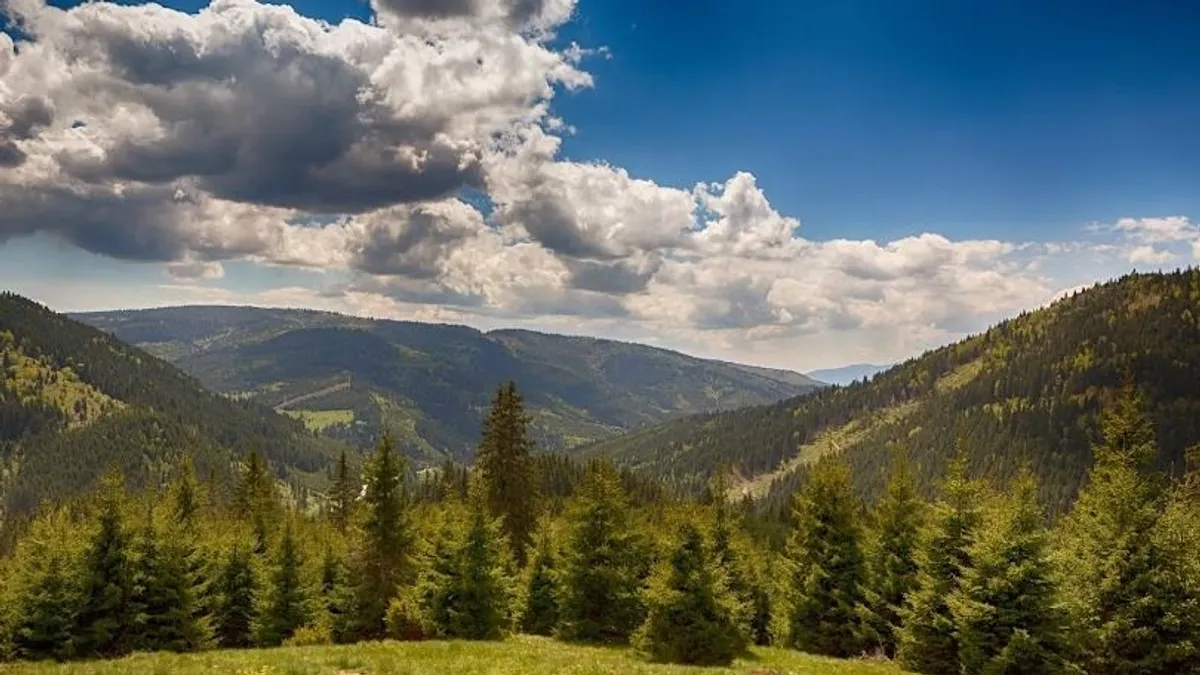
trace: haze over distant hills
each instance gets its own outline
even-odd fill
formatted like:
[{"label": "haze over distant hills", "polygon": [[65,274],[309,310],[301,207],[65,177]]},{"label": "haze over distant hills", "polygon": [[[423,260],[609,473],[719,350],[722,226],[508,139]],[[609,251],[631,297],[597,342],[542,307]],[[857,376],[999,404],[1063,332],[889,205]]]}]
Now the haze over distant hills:
[{"label": "haze over distant hills", "polygon": [[672,351],[635,344],[517,330],[479,331],[465,326],[365,319],[317,311],[217,306],[180,307],[77,314],[77,318],[178,365],[213,390],[273,407],[299,418],[325,435],[361,444],[372,441],[385,427],[395,434],[407,452],[423,464],[450,458],[469,462],[478,439],[481,418],[497,385],[512,378],[526,397],[540,444],[547,449],[564,449],[689,414],[769,403],[817,389],[821,384],[799,373],[696,358]]},{"label": "haze over distant hills", "polygon": [[871,377],[890,368],[893,364],[882,365],[862,363],[857,363],[834,368],[820,369],[807,372],[807,376],[818,381],[830,384],[845,385],[862,379]]}]

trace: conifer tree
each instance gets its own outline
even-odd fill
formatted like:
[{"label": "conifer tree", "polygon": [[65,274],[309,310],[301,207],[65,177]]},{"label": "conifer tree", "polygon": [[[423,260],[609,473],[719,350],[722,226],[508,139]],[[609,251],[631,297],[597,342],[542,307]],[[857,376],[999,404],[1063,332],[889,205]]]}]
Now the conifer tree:
[{"label": "conifer tree", "polygon": [[385,434],[364,475],[366,487],[364,505],[366,512],[362,540],[356,565],[355,613],[354,632],[359,638],[375,638],[384,636],[386,609],[398,593],[402,583],[411,580],[410,552],[412,541],[407,515],[403,481],[403,458],[397,454],[389,437]]},{"label": "conifer tree", "polygon": [[269,547],[270,533],[279,520],[280,510],[277,488],[264,460],[256,450],[252,450],[247,457],[245,466],[239,476],[235,486],[233,502],[235,513],[244,514],[251,524],[254,535],[254,552],[258,555],[265,555]]},{"label": "conifer tree", "polygon": [[1065,603],[1079,629],[1080,665],[1088,672],[1147,674],[1185,672],[1200,662],[1200,597],[1186,584],[1186,563],[1173,548],[1164,546],[1160,538],[1164,509],[1164,489],[1158,477],[1146,474],[1157,452],[1154,429],[1145,412],[1143,396],[1127,383],[1114,403],[1102,414],[1103,441],[1094,448],[1094,465],[1071,513],[1064,522],[1061,572]]},{"label": "conifer tree", "polygon": [[253,627],[257,619],[256,605],[257,585],[249,552],[236,545],[231,551],[217,582],[218,598],[214,615],[214,627],[218,646],[225,648],[244,648],[250,646],[253,640]]},{"label": "conifer tree", "polygon": [[105,477],[100,505],[98,529],[85,556],[83,571],[82,603],[74,632],[77,655],[111,657],[128,653],[136,645],[137,616],[134,601],[134,570],[123,512],[124,497],[121,476],[111,472]]},{"label": "conifer tree", "polygon": [[198,485],[190,458],[185,458],[180,474],[171,489],[171,508],[173,520],[169,522],[165,548],[171,563],[180,567],[191,598],[191,626],[194,631],[190,638],[189,648],[198,648],[207,644],[211,638],[211,628],[212,600],[215,595],[209,589],[212,574],[210,561],[205,550],[201,545],[199,532],[203,505],[207,502],[205,486]]},{"label": "conifer tree", "polygon": [[306,589],[301,578],[302,559],[292,527],[290,523],[285,527],[281,540],[268,594],[267,603],[262,616],[259,642],[266,645],[279,645],[310,619]]},{"label": "conifer tree", "polygon": [[862,617],[866,571],[861,544],[862,536],[857,503],[851,490],[849,467],[836,458],[828,458],[816,464],[808,481],[796,496],[793,512],[796,526],[788,545],[788,556],[793,568],[790,592],[792,596],[788,641],[793,647],[811,653],[842,657],[858,654],[862,648]]},{"label": "conifer tree", "polygon": [[574,641],[608,643],[625,642],[641,622],[644,614],[639,595],[640,582],[635,558],[635,543],[629,527],[627,499],[616,470],[606,463],[595,463],[588,468],[587,475],[569,512],[570,529],[564,553],[558,637]]},{"label": "conifer tree", "polygon": [[510,629],[514,589],[509,579],[512,568],[508,544],[498,521],[488,513],[485,496],[480,489],[473,487],[466,523],[451,522],[450,545],[443,552],[450,558],[435,565],[440,573],[433,582],[427,612],[432,627],[441,638],[487,640],[501,638]]},{"label": "conifer tree", "polygon": [[544,528],[537,538],[535,549],[526,576],[525,606],[522,612],[521,629],[525,634],[551,636],[559,620],[558,604],[559,587],[555,556],[549,531]]},{"label": "conifer tree", "polygon": [[960,672],[959,651],[955,621],[947,601],[948,596],[958,589],[963,570],[970,567],[970,547],[981,519],[978,502],[982,494],[979,485],[966,477],[966,461],[961,454],[951,464],[947,479],[943,482],[941,500],[934,505],[929,528],[921,552],[916,590],[912,591],[901,613],[901,626],[898,632],[897,659],[904,668],[929,675],[952,675]]},{"label": "conifer tree", "polygon": [[35,577],[21,597],[13,637],[13,647],[17,658],[28,660],[54,659],[62,661],[71,657],[74,650],[73,638],[78,600],[78,595],[65,556],[55,551],[43,551],[44,559],[37,567]]},{"label": "conifer tree", "polygon": [[1037,500],[1037,485],[1031,474],[1025,473],[1014,485],[1010,494],[1001,502],[1000,511],[989,525],[982,530],[970,549],[971,567],[964,570],[959,587],[947,598],[956,624],[961,672],[965,675],[1000,673],[1053,673],[1063,671],[1066,665],[1066,616],[1058,605],[1047,548],[1044,516]]},{"label": "conifer tree", "polygon": [[736,549],[735,542],[736,523],[727,498],[728,482],[725,471],[716,473],[710,489],[710,498],[714,512],[711,555],[725,579],[733,604],[735,620],[749,641],[761,645],[768,644],[770,639],[770,606],[765,589],[758,584],[741,552]]},{"label": "conifer tree", "polygon": [[701,665],[729,665],[746,647],[746,637],[735,616],[736,601],[729,595],[722,572],[705,550],[701,534],[693,524],[685,523],[681,531],[681,542],[668,560],[661,564],[652,577],[646,593],[647,618],[635,635],[634,643],[651,661]]},{"label": "conifer tree", "polygon": [[203,501],[190,458],[185,457],[182,464],[180,474],[172,486],[172,509],[175,522],[183,526],[185,531],[194,527],[199,510]]},{"label": "conifer tree", "polygon": [[511,381],[497,389],[491,409],[483,422],[482,439],[476,454],[475,465],[481,476],[486,489],[488,505],[492,514],[503,518],[503,524],[518,564],[524,564],[526,550],[530,543],[537,516],[537,483],[530,458],[533,446],[528,429],[530,418],[525,412],[522,398],[516,389],[515,383]]},{"label": "conifer tree", "polygon": [[347,571],[342,561],[331,547],[327,547],[322,563],[321,584],[321,593],[325,610],[329,616],[331,637],[335,643],[350,641],[352,631],[351,620],[352,599],[348,585]]},{"label": "conifer tree", "polygon": [[135,602],[138,614],[137,636],[139,649],[150,651],[166,650],[180,652],[194,647],[200,642],[199,630],[195,622],[193,595],[183,560],[173,556],[160,545],[151,520],[145,528],[139,540],[138,553],[135,570]]},{"label": "conifer tree", "polygon": [[870,557],[869,572],[870,583],[867,595],[869,600],[872,641],[878,644],[886,656],[894,658],[897,646],[897,631],[901,623],[901,612],[908,596],[916,588],[918,571],[917,556],[922,504],[918,495],[916,485],[906,461],[900,458],[895,464],[884,494],[876,509],[874,539]]},{"label": "conifer tree", "polygon": [[351,521],[357,498],[361,489],[358,476],[353,473],[349,467],[346,451],[342,449],[329,495],[329,508],[330,520],[339,533],[345,533]]}]

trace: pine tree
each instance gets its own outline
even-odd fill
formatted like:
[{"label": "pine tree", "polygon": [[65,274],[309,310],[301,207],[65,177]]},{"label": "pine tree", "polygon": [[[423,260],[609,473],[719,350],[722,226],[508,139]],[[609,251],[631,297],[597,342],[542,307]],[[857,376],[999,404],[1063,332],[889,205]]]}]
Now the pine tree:
[{"label": "pine tree", "polygon": [[876,508],[874,540],[870,558],[870,586],[868,592],[872,638],[889,658],[894,658],[897,647],[897,632],[901,623],[901,612],[908,596],[916,587],[918,575],[917,553],[922,511],[922,506],[913,477],[906,462],[902,458],[895,464],[884,495]]},{"label": "pine tree", "polygon": [[964,571],[959,587],[947,598],[956,624],[961,671],[964,675],[991,674],[1036,674],[1062,672],[1066,665],[1066,616],[1057,601],[1048,552],[1042,511],[1037,502],[1037,484],[1029,473],[1016,482],[993,523],[983,529],[969,550],[972,566]]},{"label": "pine tree", "polygon": [[300,576],[302,560],[293,530],[293,526],[289,523],[284,530],[280,543],[266,606],[262,615],[259,642],[266,645],[279,645],[309,621],[310,615],[307,604],[307,593]]},{"label": "pine tree", "polygon": [[21,597],[13,639],[13,645],[16,657],[26,660],[54,659],[62,661],[71,657],[74,649],[73,638],[78,600],[78,591],[75,587],[64,555],[53,551],[44,551],[43,566],[39,566],[36,577]]},{"label": "pine tree", "polygon": [[185,457],[179,476],[172,487],[172,508],[175,521],[183,526],[185,530],[189,530],[195,526],[197,516],[203,501],[195,476],[194,469],[190,458]]},{"label": "pine tree", "polygon": [[191,600],[191,630],[188,649],[200,648],[209,644],[211,637],[212,594],[209,588],[211,581],[211,564],[206,552],[200,544],[199,530],[203,505],[208,501],[204,495],[205,489],[197,483],[191,460],[186,457],[181,472],[172,488],[171,505],[173,521],[168,524],[165,551],[172,563],[181,569]]},{"label": "pine tree", "polygon": [[352,473],[349,467],[346,451],[342,450],[338,463],[333,483],[330,489],[329,498],[329,509],[330,519],[334,526],[339,532],[344,534],[352,519],[357,498],[361,488],[358,477]]},{"label": "pine tree", "polygon": [[559,620],[558,603],[559,589],[555,557],[550,533],[544,530],[537,539],[535,551],[526,574],[525,606],[522,613],[521,629],[525,634],[551,636]]},{"label": "pine tree", "polygon": [[100,506],[99,526],[85,557],[83,575],[82,603],[74,633],[76,640],[76,653],[83,656],[113,657],[128,653],[136,644],[137,617],[134,602],[134,571],[128,537],[122,511],[124,500],[121,477],[115,473],[105,477]]},{"label": "pine tree", "polygon": [[265,462],[257,451],[253,450],[247,456],[246,464],[241,473],[235,486],[233,504],[236,513],[241,514],[248,518],[254,533],[254,552],[258,555],[265,555],[270,546],[270,533],[280,518],[280,507],[277,488]]},{"label": "pine tree", "polygon": [[140,537],[135,572],[135,591],[134,600],[138,613],[138,649],[149,651],[166,650],[180,652],[196,646],[199,641],[199,631],[194,619],[194,600],[183,560],[173,556],[159,545],[158,538],[152,524],[148,524]]},{"label": "pine tree", "polygon": [[750,642],[761,645],[768,644],[770,639],[770,605],[766,590],[757,583],[743,554],[736,549],[734,540],[736,528],[733,514],[727,500],[728,484],[725,472],[717,472],[710,490],[710,499],[714,511],[711,554],[714,562],[724,576],[732,599],[737,623]]},{"label": "pine tree", "polygon": [[331,638],[336,644],[350,641],[352,632],[351,619],[352,599],[348,585],[347,571],[342,561],[331,548],[327,548],[322,562],[321,593],[325,610],[329,617]]},{"label": "pine tree", "polygon": [[793,570],[791,589],[792,599],[788,639],[792,646],[805,652],[842,657],[858,654],[861,650],[863,629],[861,622],[866,571],[861,545],[862,536],[858,513],[859,506],[852,495],[849,468],[834,457],[817,463],[807,483],[796,496],[793,512],[796,526],[788,545],[788,554]]},{"label": "pine tree", "polygon": [[396,454],[390,437],[384,436],[365,473],[366,490],[364,500],[366,519],[363,525],[363,538],[356,563],[357,585],[355,592],[355,635],[361,638],[378,638],[385,634],[385,616],[391,600],[397,597],[400,586],[411,578],[410,551],[412,540],[409,528],[403,482],[403,458]]},{"label": "pine tree", "polygon": [[434,582],[427,612],[431,625],[440,637],[456,639],[488,640],[501,638],[510,627],[514,590],[509,580],[512,567],[508,546],[498,520],[489,516],[483,495],[475,488],[465,524],[451,522],[450,546],[443,550],[450,558],[435,566],[440,573]]},{"label": "pine tree", "polygon": [[722,573],[706,552],[700,532],[694,525],[686,522],[681,531],[681,542],[670,558],[657,569],[646,592],[647,618],[635,636],[634,643],[651,661],[701,665],[729,665],[746,647],[746,637],[735,616],[735,602],[728,592]]},{"label": "pine tree", "polygon": [[214,626],[218,645],[223,648],[244,648],[250,646],[253,640],[252,630],[257,618],[256,606],[257,586],[249,552],[236,546],[232,550],[217,582],[219,597],[214,615]]},{"label": "pine tree", "polygon": [[934,507],[929,529],[921,552],[916,589],[911,594],[901,613],[901,626],[898,632],[897,660],[904,668],[929,675],[952,675],[960,672],[959,651],[954,618],[946,599],[959,588],[962,571],[970,567],[970,547],[981,519],[978,503],[981,495],[980,485],[966,478],[965,461],[961,454],[951,464],[949,474],[942,486],[942,498]]},{"label": "pine tree", "polygon": [[524,564],[526,550],[530,543],[537,516],[537,486],[530,459],[533,445],[528,428],[530,417],[525,413],[522,398],[511,381],[497,390],[491,409],[483,422],[482,439],[476,455],[475,464],[486,487],[488,505],[493,515],[503,517],[503,524],[518,564]]},{"label": "pine tree", "polygon": [[1186,561],[1159,539],[1164,515],[1164,489],[1159,479],[1146,473],[1157,452],[1154,430],[1145,412],[1142,395],[1127,383],[1117,400],[1102,415],[1103,442],[1094,447],[1095,464],[1074,507],[1064,522],[1061,572],[1064,601],[1080,631],[1081,666],[1088,672],[1148,674],[1185,672],[1200,662],[1200,597],[1186,584]]},{"label": "pine tree", "polygon": [[586,642],[624,643],[641,622],[644,614],[639,595],[640,582],[635,563],[634,542],[630,533],[626,496],[616,471],[608,464],[596,463],[591,466],[570,511],[571,528],[567,539],[561,580],[560,621],[557,633],[563,639]]}]

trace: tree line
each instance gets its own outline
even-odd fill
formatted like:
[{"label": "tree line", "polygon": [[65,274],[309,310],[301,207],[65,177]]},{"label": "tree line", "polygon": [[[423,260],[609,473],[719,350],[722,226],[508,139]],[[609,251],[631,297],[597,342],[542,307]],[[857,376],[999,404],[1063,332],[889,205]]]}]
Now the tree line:
[{"label": "tree line", "polygon": [[521,397],[511,383],[498,389],[472,470],[450,467],[416,484],[405,480],[404,460],[386,437],[359,471],[343,455],[321,506],[302,511],[283,499],[263,458],[249,454],[229,495],[183,468],[168,490],[128,494],[115,474],[87,504],[46,506],[0,566],[0,653],[10,659],[105,659],[140,650],[189,650],[355,642],[374,639],[499,639],[517,631],[576,642],[632,645],[650,661],[726,665],[755,645],[779,645],[832,656],[880,655],[920,673],[1183,673],[1200,669],[1200,473],[1174,481],[1153,469],[1158,445],[1140,394],[1130,387],[1103,415],[1103,439],[1074,509],[1049,526],[1030,471],[999,487],[969,476],[960,452],[931,503],[921,497],[909,463],[896,457],[884,495],[870,506],[856,496],[848,466],[835,457],[820,461],[794,496],[783,544],[763,534],[755,509],[726,501],[725,479],[719,474],[703,498],[683,498],[645,488],[604,461],[577,466],[535,454]]}]

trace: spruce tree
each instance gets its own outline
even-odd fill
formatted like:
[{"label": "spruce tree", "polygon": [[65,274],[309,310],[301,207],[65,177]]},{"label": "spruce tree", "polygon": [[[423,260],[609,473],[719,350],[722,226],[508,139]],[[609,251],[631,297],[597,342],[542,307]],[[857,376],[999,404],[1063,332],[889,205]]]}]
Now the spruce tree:
[{"label": "spruce tree", "polygon": [[595,463],[588,468],[587,475],[569,512],[570,529],[564,553],[559,609],[560,619],[557,635],[566,640],[602,643],[624,643],[642,621],[643,611],[639,596],[640,582],[636,561],[635,543],[630,532],[627,499],[616,470],[606,463]]},{"label": "spruce tree", "polygon": [[195,623],[194,598],[183,560],[172,555],[160,545],[151,520],[145,528],[139,540],[138,553],[135,570],[135,602],[138,613],[138,649],[149,651],[185,651],[199,644],[199,630]]},{"label": "spruce tree", "polygon": [[1088,672],[1147,674],[1186,672],[1200,662],[1200,599],[1186,581],[1186,561],[1160,540],[1165,496],[1161,479],[1147,473],[1157,451],[1154,429],[1145,412],[1142,395],[1127,383],[1116,400],[1102,414],[1103,441],[1093,449],[1095,462],[1088,479],[1062,529],[1062,586],[1066,605],[1079,629],[1080,665]]},{"label": "spruce tree", "polygon": [[550,534],[546,529],[537,538],[535,550],[526,574],[525,606],[522,612],[521,629],[525,634],[551,636],[559,620],[558,603],[559,587],[555,556]]},{"label": "spruce tree", "polygon": [[735,516],[727,500],[728,484],[724,471],[717,473],[710,489],[713,512],[712,545],[711,554],[714,562],[724,576],[732,601],[737,623],[749,641],[759,645],[769,644],[770,639],[770,605],[765,588],[761,587],[751,570],[743,552],[738,549],[735,543],[736,525]]},{"label": "spruce tree", "polygon": [[901,613],[901,626],[898,632],[897,661],[907,669],[929,675],[952,675],[960,672],[959,651],[955,621],[947,601],[948,596],[959,588],[962,571],[970,567],[970,547],[981,519],[978,503],[981,497],[980,485],[967,478],[965,461],[961,454],[951,463],[948,476],[941,486],[942,497],[935,505],[921,552],[916,590],[912,591]]},{"label": "spruce tree", "polygon": [[85,556],[83,571],[82,603],[74,632],[77,654],[86,657],[111,657],[126,654],[136,646],[137,616],[134,600],[134,569],[123,512],[124,497],[121,477],[110,473],[104,480],[100,505],[98,529]]},{"label": "spruce tree", "polygon": [[306,589],[301,578],[302,559],[293,530],[293,526],[289,523],[285,528],[281,539],[268,593],[267,603],[262,615],[259,642],[266,645],[279,645],[309,621],[310,616]]},{"label": "spruce tree", "polygon": [[342,643],[350,640],[352,631],[351,620],[352,599],[348,585],[347,571],[342,561],[331,548],[327,548],[322,562],[321,585],[321,592],[324,608],[328,615],[332,641]]},{"label": "spruce tree", "polygon": [[482,439],[476,454],[475,463],[486,489],[488,505],[493,515],[503,518],[503,524],[517,562],[523,565],[536,522],[538,490],[530,458],[533,446],[528,429],[530,418],[525,412],[522,398],[516,389],[515,383],[510,381],[497,390],[491,409],[483,422]]},{"label": "spruce tree", "polygon": [[849,468],[837,458],[828,458],[815,465],[808,481],[796,496],[793,509],[795,529],[788,543],[788,556],[793,568],[790,591],[792,598],[788,639],[792,647],[811,653],[841,657],[856,655],[862,650],[862,618],[866,569],[861,545],[862,535],[858,512],[859,506],[852,493]]},{"label": "spruce tree", "polygon": [[270,545],[270,533],[280,520],[280,506],[277,488],[264,460],[256,450],[252,450],[247,456],[246,463],[235,486],[233,503],[235,512],[248,519],[252,527],[254,535],[254,552],[258,555],[265,555]]},{"label": "spruce tree", "polygon": [[364,499],[366,514],[356,567],[357,585],[355,591],[354,632],[358,638],[380,638],[385,634],[385,618],[390,601],[397,597],[401,584],[411,580],[412,572],[409,558],[412,541],[406,510],[406,499],[403,482],[403,458],[396,453],[390,437],[385,434],[365,473],[366,489]]},{"label": "spruce tree", "polygon": [[918,574],[917,553],[923,506],[917,493],[916,484],[906,462],[901,457],[895,464],[884,494],[876,509],[869,568],[870,583],[867,595],[869,600],[872,641],[876,643],[889,658],[895,657],[898,642],[897,633],[901,623],[901,612],[908,596],[916,587]]},{"label": "spruce tree", "polygon": [[68,563],[62,554],[54,551],[43,551],[44,559],[38,567],[34,578],[19,599],[19,607],[12,639],[16,657],[25,660],[37,660],[52,659],[62,661],[71,657],[74,650],[73,632],[75,627],[78,590],[75,586]]},{"label": "spruce tree", "polygon": [[712,666],[729,664],[746,648],[746,637],[736,618],[736,602],[729,594],[722,571],[707,554],[699,529],[687,522],[681,529],[681,542],[668,560],[661,564],[652,577],[646,593],[647,618],[635,635],[634,643],[651,661]]},{"label": "spruce tree", "polygon": [[257,585],[250,554],[247,550],[235,546],[231,551],[217,581],[218,599],[214,616],[214,628],[218,645],[223,648],[247,648],[253,643],[253,627],[257,619],[256,603],[257,595]]},{"label": "spruce tree", "polygon": [[346,451],[342,449],[329,495],[329,511],[330,519],[337,531],[344,534],[352,520],[353,513],[361,488],[358,476],[353,473],[349,466]]},{"label": "spruce tree", "polygon": [[991,674],[1036,674],[1062,672],[1066,666],[1066,615],[1058,605],[1047,546],[1043,512],[1037,501],[1037,485],[1031,474],[1024,474],[1015,484],[1010,495],[1001,502],[1000,511],[989,525],[982,530],[970,549],[971,567],[964,571],[958,588],[953,591],[947,601],[955,621],[961,670],[964,675]]}]

